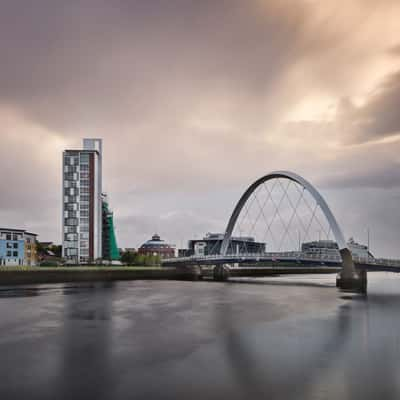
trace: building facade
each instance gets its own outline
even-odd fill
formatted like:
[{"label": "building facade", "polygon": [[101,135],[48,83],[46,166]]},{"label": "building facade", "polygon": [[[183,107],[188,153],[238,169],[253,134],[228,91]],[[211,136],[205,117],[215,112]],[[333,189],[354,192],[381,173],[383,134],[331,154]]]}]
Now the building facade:
[{"label": "building facade", "polygon": [[313,241],[302,243],[301,250],[304,255],[309,256],[314,256],[321,259],[326,258],[336,258],[340,257],[339,247],[335,241],[329,240],[316,240],[318,241]]},{"label": "building facade", "polygon": [[356,242],[353,238],[349,238],[348,245],[351,252],[354,256],[362,258],[374,258],[367,245],[360,244]]},{"label": "building facade", "polygon": [[[309,255],[321,258],[340,258],[339,248],[336,242],[331,240],[317,240],[319,241],[306,242],[302,244],[302,254]],[[347,244],[349,249],[353,256],[364,258],[375,258],[368,250],[368,246],[360,244],[355,242],[353,238],[350,238]]]},{"label": "building facade", "polygon": [[[202,239],[189,240],[188,245],[188,250],[187,254],[190,255],[203,256],[219,254],[224,237],[224,234],[220,233],[207,233],[205,237]],[[228,249],[228,254],[233,254],[237,255],[242,254],[265,254],[266,244],[261,242],[256,242],[253,237],[248,237],[242,236],[240,237],[232,237]]]},{"label": "building facade", "polygon": [[37,266],[37,261],[36,234],[28,232],[24,230],[4,228],[0,228],[0,266]]},{"label": "building facade", "polygon": [[138,255],[154,256],[158,256],[161,258],[171,258],[175,257],[175,246],[169,244],[162,240],[158,234],[154,234],[151,239],[145,242],[138,250]]},{"label": "building facade", "polygon": [[62,224],[62,239],[63,246],[62,255],[68,264],[82,264],[91,263],[98,259],[102,258],[102,139],[83,139],[83,150],[64,150],[63,155],[62,169],[63,173],[62,185],[63,191]]}]

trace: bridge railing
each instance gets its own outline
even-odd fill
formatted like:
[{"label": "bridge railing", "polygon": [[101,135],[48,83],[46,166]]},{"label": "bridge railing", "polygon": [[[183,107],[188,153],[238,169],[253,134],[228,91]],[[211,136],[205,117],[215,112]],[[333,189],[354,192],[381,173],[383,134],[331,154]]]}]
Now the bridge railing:
[{"label": "bridge railing", "polygon": [[353,260],[357,263],[362,264],[382,266],[395,267],[400,267],[400,260],[390,259],[366,257],[366,258],[361,257],[353,256]]},{"label": "bridge railing", "polygon": [[[258,254],[252,253],[248,253],[222,255],[192,256],[176,258],[164,259],[163,263],[190,262],[196,261],[200,263],[203,261],[214,261],[226,260],[227,262],[254,261],[301,261],[333,262],[341,263],[342,261],[340,254],[336,255],[305,254],[301,252],[272,252],[268,253],[262,253]],[[361,264],[391,267],[400,267],[400,260],[378,258],[366,257],[360,257],[356,255],[353,255],[353,259],[355,263]]]},{"label": "bridge railing", "polygon": [[274,253],[262,253],[258,254],[252,253],[241,253],[240,255],[232,254],[222,255],[192,256],[168,259],[162,260],[165,262],[173,262],[178,260],[182,262],[187,261],[191,261],[196,260],[200,262],[203,260],[205,261],[216,260],[231,260],[234,262],[235,260],[240,261],[248,260],[261,261],[300,260],[341,262],[341,258],[339,254],[338,256],[318,255],[311,254],[305,255],[300,252],[278,252]]}]

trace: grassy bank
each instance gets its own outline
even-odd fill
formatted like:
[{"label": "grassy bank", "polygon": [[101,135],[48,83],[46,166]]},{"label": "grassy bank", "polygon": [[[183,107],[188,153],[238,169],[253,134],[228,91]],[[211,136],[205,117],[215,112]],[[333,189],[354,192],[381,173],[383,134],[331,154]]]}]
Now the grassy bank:
[{"label": "grassy bank", "polygon": [[151,267],[145,266],[133,266],[127,267],[115,266],[55,267],[28,267],[20,266],[18,267],[0,267],[0,285],[36,284],[47,283],[88,282],[100,281],[101,282],[127,280],[191,280],[199,278],[191,269]]},{"label": "grassy bank", "polygon": [[76,271],[121,271],[144,270],[158,270],[162,268],[159,266],[48,266],[44,267],[38,266],[33,267],[31,266],[0,266],[0,273],[6,271],[24,272],[29,271],[70,271],[68,272]]}]

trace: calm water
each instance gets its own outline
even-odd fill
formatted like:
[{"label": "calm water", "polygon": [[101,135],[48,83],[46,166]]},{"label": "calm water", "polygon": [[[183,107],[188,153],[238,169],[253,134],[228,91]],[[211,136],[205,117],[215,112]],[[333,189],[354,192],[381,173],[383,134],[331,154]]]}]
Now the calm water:
[{"label": "calm water", "polygon": [[75,285],[42,285],[19,288],[0,288],[0,399],[216,399],[252,399],[256,398],[283,399],[400,399],[400,276],[382,273],[369,273],[369,296],[345,294],[334,288],[334,275],[242,280],[226,283],[204,282],[128,282],[111,284]]}]

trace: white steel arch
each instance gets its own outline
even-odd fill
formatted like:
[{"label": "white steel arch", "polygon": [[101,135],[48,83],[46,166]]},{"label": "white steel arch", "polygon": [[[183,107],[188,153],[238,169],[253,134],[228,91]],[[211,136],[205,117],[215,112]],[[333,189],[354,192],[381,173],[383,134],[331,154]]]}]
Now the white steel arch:
[{"label": "white steel arch", "polygon": [[238,218],[245,204],[254,191],[262,184],[270,180],[280,178],[288,179],[297,183],[300,185],[310,193],[324,214],[329,224],[343,258],[346,253],[350,254],[343,234],[336,220],[327,203],[315,187],[302,177],[290,171],[274,171],[262,177],[253,183],[244,193],[237,204],[231,216],[226,229],[220,252],[221,255],[226,255],[234,228]]}]

